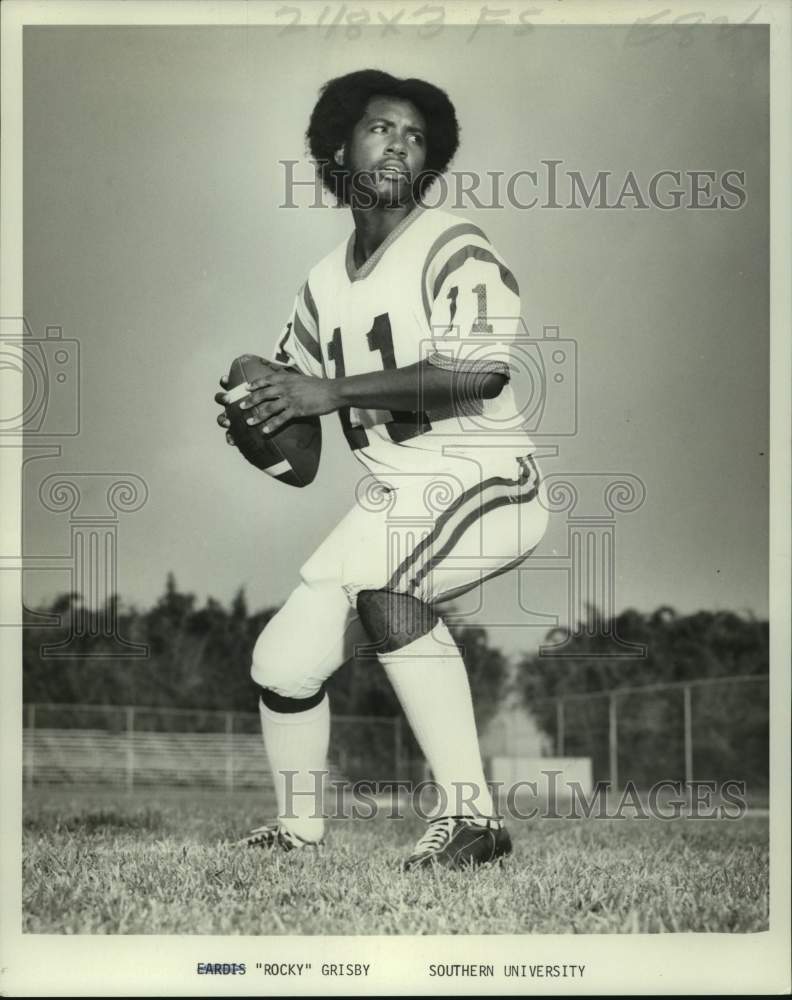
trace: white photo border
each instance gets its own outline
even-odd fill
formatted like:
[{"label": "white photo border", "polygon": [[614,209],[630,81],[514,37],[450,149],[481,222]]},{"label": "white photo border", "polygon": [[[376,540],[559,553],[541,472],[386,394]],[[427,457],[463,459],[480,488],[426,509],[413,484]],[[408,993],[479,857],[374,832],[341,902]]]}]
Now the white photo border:
[{"label": "white photo border", "polygon": [[[756,934],[709,934],[456,937],[301,937],[70,936],[21,934],[22,687],[20,630],[0,628],[0,752],[3,763],[0,772],[0,993],[19,996],[118,995],[247,995],[265,990],[267,981],[253,977],[195,977],[195,965],[207,955],[225,954],[252,964],[275,945],[278,961],[374,962],[374,972],[366,980],[284,979],[277,983],[278,995],[521,994],[530,986],[527,980],[429,979],[427,963],[468,961],[574,963],[587,965],[585,981],[553,980],[552,990],[560,994],[771,994],[789,991],[790,895],[790,491],[790,328],[790,217],[790,136],[792,81],[790,74],[790,28],[792,9],[786,2],[630,2],[526,3],[511,1],[490,4],[513,20],[527,10],[534,25],[629,24],[650,16],[653,24],[708,23],[717,19],[770,25],[771,123],[771,331],[770,354],[771,417],[770,472],[771,801],[770,822],[771,866],[770,931]],[[2,274],[0,316],[22,316],[22,38],[24,25],[163,25],[248,26],[276,24],[277,3],[146,0],[63,2],[7,0],[2,4]],[[20,555],[20,450],[0,446],[3,555]],[[486,3],[444,3],[448,23],[475,23]],[[2,573],[0,599],[9,606],[21,607],[21,581],[15,574]],[[353,7],[384,11],[422,5],[400,0],[396,3],[354,3]],[[319,16],[323,3],[303,4],[303,24]]]}]

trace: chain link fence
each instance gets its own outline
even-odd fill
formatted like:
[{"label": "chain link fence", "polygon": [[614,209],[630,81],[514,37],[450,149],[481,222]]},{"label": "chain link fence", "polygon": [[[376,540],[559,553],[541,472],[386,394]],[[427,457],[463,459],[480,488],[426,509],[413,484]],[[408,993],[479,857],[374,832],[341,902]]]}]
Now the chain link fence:
[{"label": "chain link fence", "polygon": [[[629,780],[639,789],[663,780],[745,781],[753,790],[769,788],[769,696],[767,676],[741,676],[630,688],[537,700],[530,711],[545,738],[544,755],[591,758],[594,782],[608,781],[616,789]],[[272,786],[256,713],[64,704],[29,704],[25,706],[23,741],[24,780],[27,786],[52,782],[123,785],[129,788],[150,785],[219,787],[229,790]],[[329,759],[330,781],[421,780],[427,774],[405,722],[399,717],[334,716]],[[504,746],[498,752],[519,756],[517,749]]]},{"label": "chain link fence", "polygon": [[769,788],[769,679],[767,675],[699,679],[687,682],[650,685],[537,700],[531,708],[540,727],[550,738],[555,755],[562,757],[590,757],[594,782],[608,782],[616,789],[631,781],[637,788],[647,788],[662,780],[697,781],[742,781],[759,792]]}]

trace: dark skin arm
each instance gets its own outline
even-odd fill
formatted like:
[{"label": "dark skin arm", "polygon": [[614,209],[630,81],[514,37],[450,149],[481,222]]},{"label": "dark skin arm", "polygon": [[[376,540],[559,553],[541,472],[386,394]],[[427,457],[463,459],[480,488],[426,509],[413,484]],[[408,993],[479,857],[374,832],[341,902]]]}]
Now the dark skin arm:
[{"label": "dark skin arm", "polygon": [[[495,398],[502,389],[507,377],[493,373],[457,373],[423,361],[406,367],[333,379],[316,378],[273,368],[272,373],[250,383],[253,392],[240,406],[252,410],[247,422],[252,425],[261,424],[263,433],[273,433],[288,421],[297,417],[326,414],[347,406],[375,409],[416,411],[444,407],[460,399]],[[217,418],[219,424],[227,428],[229,423],[224,411]],[[224,406],[225,392],[218,392],[214,398],[217,403]],[[224,377],[220,383],[225,387]]]}]

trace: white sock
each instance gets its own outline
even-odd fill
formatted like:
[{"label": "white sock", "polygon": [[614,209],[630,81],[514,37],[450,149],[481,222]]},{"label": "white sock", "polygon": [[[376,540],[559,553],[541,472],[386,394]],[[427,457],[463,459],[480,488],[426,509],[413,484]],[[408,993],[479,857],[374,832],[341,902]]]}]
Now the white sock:
[{"label": "white sock", "polygon": [[[321,790],[323,785],[330,731],[329,699],[326,694],[319,704],[303,712],[287,713],[271,711],[260,701],[259,707],[264,743],[273,777],[278,807],[279,821],[284,827],[304,840],[317,841],[323,837],[324,825]],[[323,771],[322,777],[315,776],[312,771]]]},{"label": "white sock", "polygon": [[484,776],[466,667],[444,622],[440,620],[431,632],[396,651],[378,655],[437,783],[439,796],[437,816],[447,815],[494,816],[494,806]]}]

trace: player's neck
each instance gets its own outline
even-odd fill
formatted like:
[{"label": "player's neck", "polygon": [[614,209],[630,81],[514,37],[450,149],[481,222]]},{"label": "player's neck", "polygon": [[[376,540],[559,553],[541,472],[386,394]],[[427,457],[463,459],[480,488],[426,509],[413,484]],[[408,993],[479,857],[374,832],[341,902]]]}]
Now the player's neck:
[{"label": "player's neck", "polygon": [[352,209],[356,233],[354,248],[354,261],[357,268],[361,267],[404,219],[417,206],[413,201],[407,204],[396,206],[379,206],[369,209]]}]

